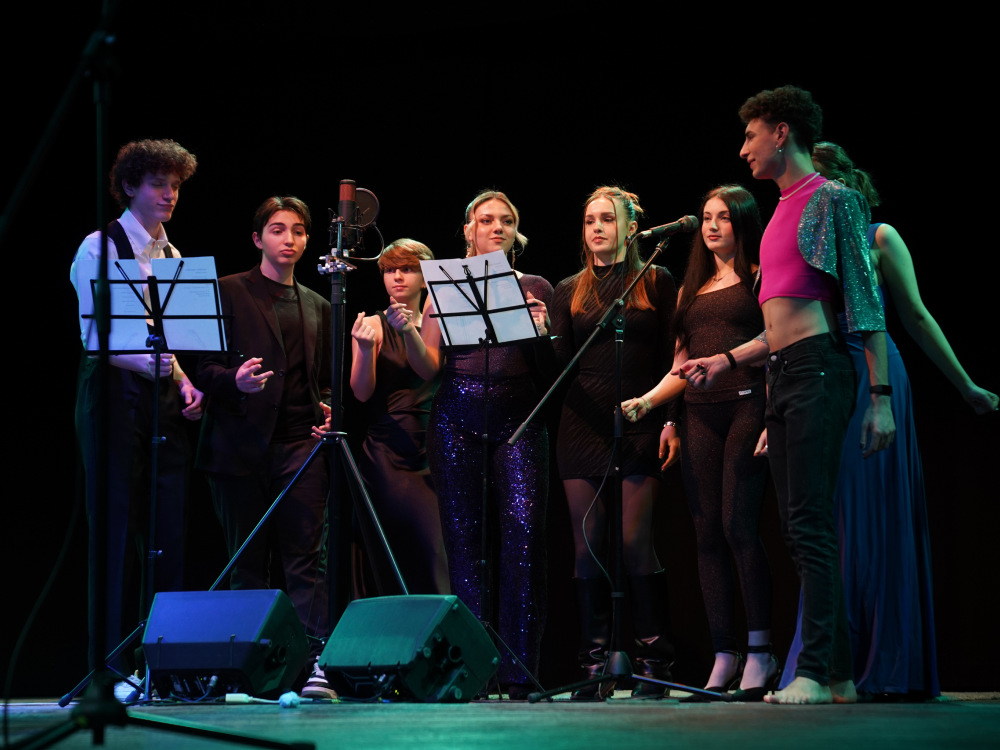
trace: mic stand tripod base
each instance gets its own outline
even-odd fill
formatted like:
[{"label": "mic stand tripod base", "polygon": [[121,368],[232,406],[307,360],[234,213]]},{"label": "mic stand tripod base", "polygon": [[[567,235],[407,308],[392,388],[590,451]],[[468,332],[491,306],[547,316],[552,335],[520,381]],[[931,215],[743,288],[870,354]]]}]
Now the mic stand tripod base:
[{"label": "mic stand tripod base", "polygon": [[724,702],[729,702],[734,700],[733,696],[727,692],[720,693],[634,674],[631,667],[631,662],[627,654],[622,651],[613,651],[608,654],[604,675],[564,686],[552,690],[528,694],[528,703],[535,703],[543,699],[551,702],[552,696],[568,692],[573,692],[587,687],[596,686],[608,681],[629,678],[642,682],[658,685],[667,688],[711,698]]}]

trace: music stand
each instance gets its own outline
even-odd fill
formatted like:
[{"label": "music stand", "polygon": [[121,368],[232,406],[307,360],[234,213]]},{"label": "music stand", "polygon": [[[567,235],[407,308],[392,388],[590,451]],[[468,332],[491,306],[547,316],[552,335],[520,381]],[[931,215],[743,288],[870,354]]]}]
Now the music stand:
[{"label": "music stand", "polygon": [[[145,279],[141,279],[137,260],[115,260],[113,273],[122,278],[110,278],[111,331],[108,351],[117,355],[152,354],[157,358],[165,351],[175,354],[235,353],[227,351],[223,321],[228,316],[222,314],[213,257],[184,259],[176,258],[152,259],[151,264],[154,273]],[[152,444],[150,468],[149,537],[145,564],[146,580],[140,605],[140,624],[105,659],[110,663],[143,633],[155,591],[155,562],[163,554],[156,547],[158,448],[165,439],[159,435],[159,413],[160,371],[155,369],[152,420]],[[95,321],[94,302],[98,280],[98,260],[84,259],[77,262],[76,268],[82,319]],[[81,682],[59,700],[59,705],[65,707],[88,685],[94,674],[93,670]],[[135,689],[133,696],[141,695],[149,682],[148,665],[146,675],[137,683],[130,677],[107,667]],[[87,353],[97,350],[97,333],[92,324],[87,337]],[[204,286],[210,287],[210,294],[205,294]]]},{"label": "music stand", "polygon": [[431,316],[439,320],[443,338],[443,347],[449,350],[477,348],[484,351],[483,425],[481,437],[483,465],[482,498],[482,551],[480,565],[480,620],[487,631],[503,648],[521,670],[540,691],[545,690],[492,626],[489,550],[490,534],[488,504],[490,474],[488,420],[490,377],[489,357],[491,345],[510,345],[541,338],[530,314],[530,306],[504,254],[497,252],[471,258],[421,261],[421,269],[436,311]]}]

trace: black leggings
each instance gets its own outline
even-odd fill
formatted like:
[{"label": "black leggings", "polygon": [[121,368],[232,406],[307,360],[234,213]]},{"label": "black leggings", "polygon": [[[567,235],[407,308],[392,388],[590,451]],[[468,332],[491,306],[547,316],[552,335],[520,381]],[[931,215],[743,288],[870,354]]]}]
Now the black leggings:
[{"label": "black leggings", "polygon": [[700,580],[715,652],[737,650],[735,626],[733,577],[729,551],[733,553],[739,573],[749,631],[770,629],[772,583],[768,560],[758,532],[759,518],[768,465],[767,459],[753,457],[755,445],[764,427],[765,397],[761,396],[715,403],[688,403],[682,427],[682,467],[685,490],[696,531]]}]

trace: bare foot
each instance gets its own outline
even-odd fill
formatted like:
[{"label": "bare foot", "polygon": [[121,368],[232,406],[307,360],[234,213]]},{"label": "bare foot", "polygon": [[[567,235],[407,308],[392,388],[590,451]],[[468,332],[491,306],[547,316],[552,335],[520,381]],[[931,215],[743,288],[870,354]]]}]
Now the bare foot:
[{"label": "bare foot", "polygon": [[831,682],[829,687],[832,695],[833,702],[837,704],[853,704],[857,702],[858,696],[853,681],[847,680],[848,681]]},{"label": "bare foot", "polygon": [[764,700],[769,703],[776,704],[829,704],[834,702],[830,688],[808,678],[796,677],[786,688],[772,695],[765,695]]}]

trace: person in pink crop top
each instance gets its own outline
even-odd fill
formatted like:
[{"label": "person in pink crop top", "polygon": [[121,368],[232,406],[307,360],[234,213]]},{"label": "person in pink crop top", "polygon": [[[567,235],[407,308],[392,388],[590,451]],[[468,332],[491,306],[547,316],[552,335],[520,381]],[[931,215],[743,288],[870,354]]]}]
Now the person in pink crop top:
[{"label": "person in pink crop top", "polygon": [[[860,445],[866,457],[892,443],[895,430],[889,395],[884,317],[868,255],[865,232],[871,215],[863,196],[840,183],[827,181],[813,167],[810,154],[822,127],[822,111],[809,93],[790,85],[751,96],[739,111],[746,128],[742,154],[756,179],[773,179],[781,190],[780,203],[761,240],[760,301],[765,323],[765,334],[728,352],[683,363],[676,371],[698,388],[708,388],[721,373],[745,364],[767,362],[768,405],[757,455],[768,455],[777,492],[783,534],[801,580],[803,604],[802,648],[792,682],[781,692],[760,696],[770,703],[852,703],[857,701],[833,513],[833,500],[844,437],[855,405],[856,374],[835,314],[843,307],[850,331],[862,335],[869,371],[872,397],[861,425]],[[771,653],[772,671],[776,676],[779,666]]]}]

